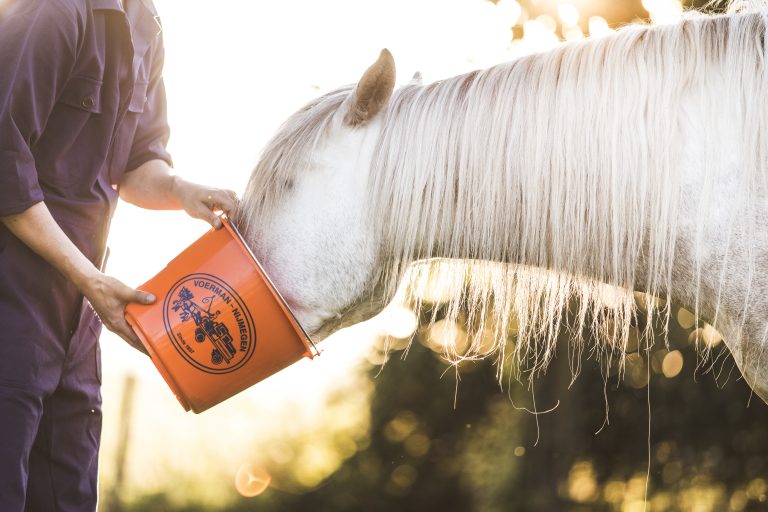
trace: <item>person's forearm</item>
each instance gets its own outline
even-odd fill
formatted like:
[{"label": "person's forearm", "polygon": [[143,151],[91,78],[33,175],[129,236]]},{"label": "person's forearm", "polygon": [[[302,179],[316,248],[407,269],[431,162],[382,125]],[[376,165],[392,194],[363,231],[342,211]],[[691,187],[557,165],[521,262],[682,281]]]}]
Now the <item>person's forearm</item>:
[{"label": "person's forearm", "polygon": [[103,274],[89,261],[60,228],[44,203],[40,202],[21,213],[0,217],[0,221],[18,238],[71,281],[87,299],[106,327],[120,336],[130,344],[142,352],[147,353],[140,341],[124,318],[124,307],[129,302],[151,304],[156,299],[150,294],[130,288],[116,279]]},{"label": "person's forearm", "polygon": [[125,174],[120,184],[120,197],[124,200],[142,208],[161,210],[183,209],[192,217],[202,219],[217,228],[221,227],[221,221],[216,213],[218,211],[229,213],[234,210],[237,200],[235,193],[231,191],[205,186],[186,181],[171,174],[171,169],[164,160],[152,160]]},{"label": "person's forearm", "polygon": [[0,221],[19,239],[76,285],[79,290],[84,293],[88,284],[99,272],[66,235],[55,221],[44,202],[39,202],[21,213],[8,216],[0,217]]},{"label": "person's forearm", "polygon": [[171,169],[164,160],[150,160],[132,171],[125,173],[119,189],[121,199],[143,208],[157,210],[177,210],[183,208],[177,189],[181,179],[171,174]]}]

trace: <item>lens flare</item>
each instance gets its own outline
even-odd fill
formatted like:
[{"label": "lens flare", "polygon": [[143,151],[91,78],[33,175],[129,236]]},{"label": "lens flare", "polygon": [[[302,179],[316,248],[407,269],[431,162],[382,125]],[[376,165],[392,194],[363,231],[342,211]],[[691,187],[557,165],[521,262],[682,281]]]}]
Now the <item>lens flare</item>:
[{"label": "lens flare", "polygon": [[243,463],[237,471],[235,478],[235,486],[239,494],[245,497],[255,497],[263,493],[269,486],[271,482],[271,477],[267,471],[250,463]]}]

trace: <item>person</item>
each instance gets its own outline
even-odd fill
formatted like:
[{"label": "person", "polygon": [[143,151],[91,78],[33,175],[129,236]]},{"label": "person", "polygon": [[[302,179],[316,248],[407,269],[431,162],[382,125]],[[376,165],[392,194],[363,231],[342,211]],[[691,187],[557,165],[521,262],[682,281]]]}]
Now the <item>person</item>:
[{"label": "person", "polygon": [[127,302],[152,303],[155,298],[103,273],[108,230],[118,197],[141,207],[152,209],[181,209],[220,228],[216,211],[230,212],[237,203],[233,192],[191,183],[171,174],[171,159],[166,149],[169,133],[162,73],[164,57],[161,26],[152,0],[16,0],[5,6],[0,25],[0,322],[0,511],[95,511],[97,499],[97,459],[101,427],[100,366],[99,335],[102,323],[139,350],[142,346],[122,315]]}]

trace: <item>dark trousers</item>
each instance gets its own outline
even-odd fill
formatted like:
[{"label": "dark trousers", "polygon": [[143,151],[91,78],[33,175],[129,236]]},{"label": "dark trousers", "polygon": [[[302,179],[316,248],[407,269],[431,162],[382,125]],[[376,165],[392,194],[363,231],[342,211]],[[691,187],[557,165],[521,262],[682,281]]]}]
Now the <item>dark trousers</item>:
[{"label": "dark trousers", "polygon": [[[71,339],[61,346],[62,359],[60,366],[47,364],[37,370],[43,374],[31,384],[8,381],[0,377],[0,510],[4,512],[44,512],[95,511],[97,502],[98,452],[101,432],[100,355],[98,336],[100,325],[82,319]],[[34,364],[34,361],[18,361],[19,365]],[[38,345],[35,350],[46,349]]]}]

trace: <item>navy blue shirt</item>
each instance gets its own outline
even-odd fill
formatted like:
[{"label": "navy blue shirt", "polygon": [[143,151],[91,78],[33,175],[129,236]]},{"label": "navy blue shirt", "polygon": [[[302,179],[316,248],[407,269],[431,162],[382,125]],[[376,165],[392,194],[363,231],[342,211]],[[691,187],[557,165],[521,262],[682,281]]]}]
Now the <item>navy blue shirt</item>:
[{"label": "navy blue shirt", "polygon": [[[60,226],[80,250],[97,266],[101,265],[110,221],[124,174],[153,159],[171,160],[165,148],[169,134],[162,74],[163,52],[160,22],[151,0],[126,0],[125,12],[118,0],[16,0],[0,19],[0,217],[18,213],[43,200]],[[78,327],[82,298],[73,285],[0,225],[0,380],[28,380],[35,375],[15,375],[14,359],[36,357],[46,360],[57,354],[41,354],[41,348],[69,338]]]}]

